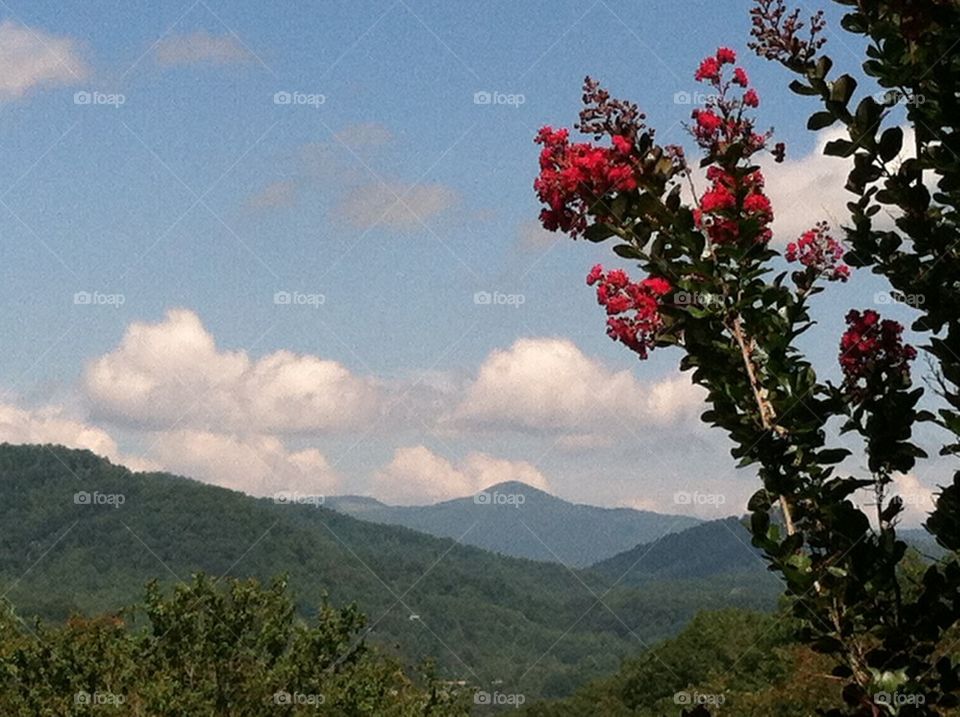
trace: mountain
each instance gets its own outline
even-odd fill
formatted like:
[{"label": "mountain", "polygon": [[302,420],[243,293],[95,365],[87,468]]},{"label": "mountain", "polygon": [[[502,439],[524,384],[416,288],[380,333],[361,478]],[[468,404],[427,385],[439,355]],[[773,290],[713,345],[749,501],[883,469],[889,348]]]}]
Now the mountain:
[{"label": "mountain", "polygon": [[584,567],[643,543],[654,541],[665,534],[681,531],[701,522],[695,518],[622,508],[605,508],[568,502],[520,482],[504,482],[489,488],[475,496],[447,501],[433,505],[408,507],[387,505],[372,498],[353,496],[328,498],[325,506],[360,519],[383,524],[400,525],[432,535],[457,539],[461,542],[505,555],[541,561],[561,562],[574,567]]},{"label": "mountain", "polygon": [[[726,580],[739,579],[752,589],[762,589],[779,584],[778,578],[768,571],[760,550],[752,546],[750,532],[740,519],[730,517],[724,519],[705,522],[680,532],[666,535],[648,544],[641,544],[610,558],[593,564],[590,570],[625,585],[640,586],[666,580],[710,580],[717,584],[716,579],[720,577]],[[900,532],[900,537],[927,559],[938,559],[947,552],[923,529],[905,529]]]},{"label": "mountain", "polygon": [[168,587],[201,570],[211,576],[255,577],[263,581],[285,573],[301,614],[311,614],[327,594],[335,606],[355,602],[369,618],[368,639],[395,651],[410,662],[435,657],[440,676],[482,686],[502,680],[497,690],[537,697],[566,695],[587,680],[615,671],[621,660],[653,641],[675,634],[702,608],[732,606],[769,610],[773,595],[732,592],[724,581],[668,580],[631,587],[591,571],[573,571],[561,565],[502,556],[400,527],[374,524],[314,505],[281,504],[163,473],[133,473],[89,452],[53,446],[10,446],[0,444],[0,593],[24,619],[34,615],[60,621],[73,612],[96,613],[115,610],[139,600],[146,582],[155,577]]},{"label": "mountain", "polygon": [[762,585],[780,583],[772,573],[767,572],[761,551],[751,545],[751,535],[739,519],[731,517],[700,524],[679,533],[667,535],[649,544],[642,544],[591,566],[591,570],[627,585],[642,585],[657,581],[683,579],[710,579],[716,576],[741,576],[750,584]]}]

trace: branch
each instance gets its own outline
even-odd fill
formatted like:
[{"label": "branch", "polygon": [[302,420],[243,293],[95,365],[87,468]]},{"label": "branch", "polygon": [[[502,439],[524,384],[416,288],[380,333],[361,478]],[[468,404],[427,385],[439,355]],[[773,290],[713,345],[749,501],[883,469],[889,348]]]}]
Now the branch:
[{"label": "branch", "polygon": [[[733,317],[731,331],[740,349],[752,391],[757,404],[761,423],[764,429],[773,431],[779,435],[785,435],[788,431],[776,423],[776,412],[766,397],[766,392],[758,379],[752,357],[752,350],[743,332],[741,316],[738,314]],[[787,497],[781,494],[779,498],[788,535],[793,535],[795,531],[791,508]]]}]

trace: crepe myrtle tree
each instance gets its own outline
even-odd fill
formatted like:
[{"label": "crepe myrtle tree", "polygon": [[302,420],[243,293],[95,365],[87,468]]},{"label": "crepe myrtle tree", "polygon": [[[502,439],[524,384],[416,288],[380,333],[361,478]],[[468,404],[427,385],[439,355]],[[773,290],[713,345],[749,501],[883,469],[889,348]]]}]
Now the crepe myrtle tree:
[{"label": "crepe myrtle tree", "polygon": [[[680,146],[660,146],[636,104],[612,98],[596,81],[586,78],[578,129],[593,141],[573,142],[567,129],[541,128],[535,141],[542,146],[535,191],[545,206],[540,215],[544,227],[594,242],[613,241],[616,256],[636,263],[646,276],[633,280],[626,271],[595,266],[586,277],[606,315],[606,334],[644,359],[654,349],[672,347],[681,351],[680,366],[706,391],[708,407],[701,419],[729,434],[738,465],[755,467],[761,486],[748,503],[753,540],[782,578],[807,642],[836,660],[837,706],[829,715],[931,715],[957,702],[958,678],[945,635],[957,617],[957,564],[929,567],[918,586],[898,568],[907,549],[895,532],[903,501],[890,493],[895,473],[911,470],[923,453],[911,440],[914,423],[935,418],[916,406],[924,389],[913,386],[909,368],[917,352],[901,340],[903,327],[871,310],[850,310],[837,349],[843,380],[838,386],[822,381],[796,346],[797,337],[814,327],[808,306],[828,283],[848,281],[852,255],[824,222],[815,224],[786,247],[787,270],[771,244],[773,211],[756,158],[767,151],[782,162],[786,148],[756,126],[753,115],[761,100],[730,48],[721,48],[701,63],[694,76],[712,89],[705,105],[693,111],[689,129],[700,152],[708,186],[697,191],[691,166]],[[836,470],[849,452],[828,443],[838,430],[862,436],[870,475],[853,477]],[[758,31],[787,35],[771,3],[760,3]],[[937,512],[957,535],[955,500],[946,490]],[[854,492],[873,491],[873,520],[851,500]],[[886,256],[892,245],[881,237],[872,256]],[[816,33],[798,56],[820,49]],[[865,240],[844,231],[857,248]]]}]

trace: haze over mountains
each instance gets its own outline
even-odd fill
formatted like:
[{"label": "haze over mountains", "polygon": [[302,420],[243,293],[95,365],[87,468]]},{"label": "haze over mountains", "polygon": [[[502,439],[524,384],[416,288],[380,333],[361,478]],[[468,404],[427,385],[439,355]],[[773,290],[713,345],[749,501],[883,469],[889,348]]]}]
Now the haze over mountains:
[{"label": "haze over mountains", "polygon": [[571,503],[523,483],[514,481],[497,484],[474,496],[422,506],[391,506],[369,497],[347,496],[327,498],[325,506],[369,522],[403,526],[436,536],[453,538],[461,542],[505,555],[543,561],[559,562],[576,567],[585,567],[642,544],[653,542],[668,534],[682,531],[700,523],[697,518],[623,508],[607,508]]}]

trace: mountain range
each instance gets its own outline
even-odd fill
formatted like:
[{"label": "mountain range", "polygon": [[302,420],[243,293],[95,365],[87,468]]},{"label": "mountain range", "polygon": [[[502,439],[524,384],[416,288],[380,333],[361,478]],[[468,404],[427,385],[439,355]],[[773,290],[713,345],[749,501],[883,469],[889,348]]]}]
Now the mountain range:
[{"label": "mountain range", "polygon": [[[696,577],[699,568],[673,570],[673,577],[629,584],[613,571],[572,569],[559,564],[505,556],[405,528],[362,521],[325,507],[278,503],[164,473],[133,473],[87,451],[44,445],[13,446],[0,444],[0,593],[28,623],[31,616],[60,621],[71,614],[116,611],[142,597],[145,583],[155,578],[168,588],[195,573],[265,580],[285,573],[301,614],[310,615],[325,598],[337,605],[356,603],[368,617],[367,639],[413,662],[433,658],[442,676],[480,686],[492,684],[533,697],[563,696],[590,679],[615,671],[622,660],[654,641],[677,633],[700,609],[730,606],[770,610],[781,590],[760,573],[715,573],[707,580]],[[680,563],[690,559],[690,551],[675,556]]]},{"label": "mountain range", "polygon": [[488,488],[477,495],[424,506],[392,506],[369,497],[349,496],[327,498],[325,506],[357,518],[376,523],[402,526],[440,537],[445,537],[508,556],[561,563],[575,567],[585,567],[630,549],[639,544],[653,542],[665,535],[681,531],[701,523],[696,518],[623,508],[606,508],[569,502],[520,482],[504,482]]}]

